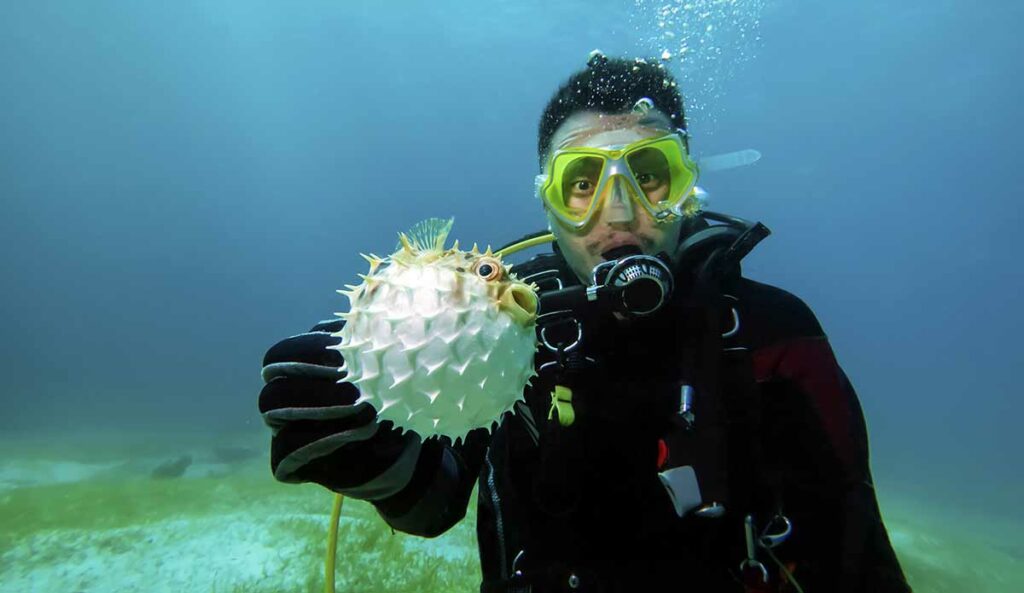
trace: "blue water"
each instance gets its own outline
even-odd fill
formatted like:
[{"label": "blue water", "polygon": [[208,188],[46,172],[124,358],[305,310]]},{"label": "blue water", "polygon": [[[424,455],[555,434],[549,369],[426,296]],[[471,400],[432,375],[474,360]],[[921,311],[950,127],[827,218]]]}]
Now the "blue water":
[{"label": "blue water", "polygon": [[[456,216],[454,235],[464,242],[503,243],[545,225],[533,191],[537,118],[551,92],[597,48],[616,55],[656,55],[655,3],[512,0],[497,2],[212,2],[139,3],[94,0],[0,3],[0,308],[4,330],[0,342],[0,430],[11,433],[256,428],[261,353],[276,340],[301,331],[346,305],[334,292],[364,268],[357,251],[389,252],[396,233],[429,216]],[[776,0],[735,5],[752,41],[720,22],[719,62],[672,58],[671,67],[693,86],[696,106],[689,112],[695,151],[704,155],[754,147],[765,155],[756,166],[705,176],[711,208],[764,222],[775,232],[747,261],[747,275],[797,293],[816,311],[863,400],[878,483],[953,507],[971,506],[1020,520],[1017,502],[1024,496],[1019,371],[1023,367],[1020,242],[1024,83],[1020,82],[1024,5],[1017,2],[922,1],[834,3]]]}]

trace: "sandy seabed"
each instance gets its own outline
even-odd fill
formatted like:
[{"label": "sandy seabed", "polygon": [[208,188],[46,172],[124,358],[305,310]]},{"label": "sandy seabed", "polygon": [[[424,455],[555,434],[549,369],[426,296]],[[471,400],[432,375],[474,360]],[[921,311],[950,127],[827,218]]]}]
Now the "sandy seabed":
[{"label": "sandy seabed", "polygon": [[[245,435],[197,444],[193,438],[187,451],[162,448],[148,438],[146,447],[96,442],[94,449],[80,443],[67,449],[51,442],[44,447],[24,442],[10,443],[0,469],[0,593],[142,593],[245,593],[323,591],[323,555],[332,495],[316,486],[279,485],[269,476],[263,435]],[[893,492],[881,493],[891,539],[916,592],[1024,592],[1024,565],[1021,543],[1011,537],[1020,530],[998,518],[964,519]],[[349,593],[395,591],[477,591],[480,576],[475,539],[474,503],[467,519],[440,538],[428,540],[391,532],[368,504],[350,500],[345,502],[340,531],[336,590]],[[188,465],[176,477],[154,477],[154,471],[188,455]]]}]

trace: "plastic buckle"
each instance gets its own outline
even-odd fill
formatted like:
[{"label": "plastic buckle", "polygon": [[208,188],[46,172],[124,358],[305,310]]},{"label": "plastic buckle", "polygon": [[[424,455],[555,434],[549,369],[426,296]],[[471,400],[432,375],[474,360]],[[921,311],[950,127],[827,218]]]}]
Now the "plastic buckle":
[{"label": "plastic buckle", "polygon": [[551,394],[551,406],[549,409],[548,420],[552,420],[557,412],[559,424],[563,427],[571,426],[574,422],[575,414],[572,404],[572,391],[567,387],[560,385],[555,385],[554,389]]}]

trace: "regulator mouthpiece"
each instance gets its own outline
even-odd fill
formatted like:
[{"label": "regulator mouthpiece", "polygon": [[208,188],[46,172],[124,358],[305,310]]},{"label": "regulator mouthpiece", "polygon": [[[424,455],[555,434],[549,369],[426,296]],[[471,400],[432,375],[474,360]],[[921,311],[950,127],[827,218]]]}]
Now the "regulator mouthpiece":
[{"label": "regulator mouthpiece", "polygon": [[674,286],[673,276],[667,261],[667,255],[651,256],[642,254],[636,246],[623,246],[604,253],[605,261],[595,267],[592,273],[593,286],[598,290],[615,293],[613,303],[614,309],[618,312],[633,316],[646,316],[655,313],[670,299]]}]

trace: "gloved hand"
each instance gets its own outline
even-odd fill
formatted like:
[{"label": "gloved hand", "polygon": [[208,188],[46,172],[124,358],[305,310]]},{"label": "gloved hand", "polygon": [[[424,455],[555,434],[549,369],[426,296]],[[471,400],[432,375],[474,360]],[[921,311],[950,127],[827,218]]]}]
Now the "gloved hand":
[{"label": "gloved hand", "polygon": [[394,495],[410,482],[422,448],[419,437],[409,431],[402,435],[387,422],[378,422],[373,408],[368,403],[354,404],[360,393],[353,384],[337,382],[344,376],[339,370],[343,363],[340,353],[327,347],[339,343],[341,339],[330,335],[342,329],[344,320],[317,323],[309,332],[290,337],[274,345],[265,355],[262,373],[265,384],[259,396],[259,408],[265,422],[272,430],[271,466],[276,479],[285,482],[314,482],[354,498],[378,500]]}]

